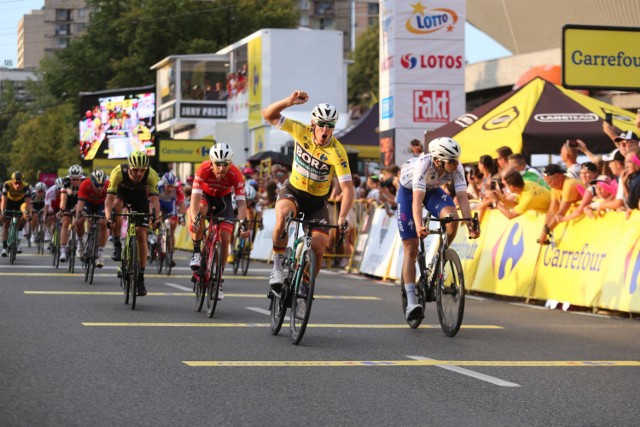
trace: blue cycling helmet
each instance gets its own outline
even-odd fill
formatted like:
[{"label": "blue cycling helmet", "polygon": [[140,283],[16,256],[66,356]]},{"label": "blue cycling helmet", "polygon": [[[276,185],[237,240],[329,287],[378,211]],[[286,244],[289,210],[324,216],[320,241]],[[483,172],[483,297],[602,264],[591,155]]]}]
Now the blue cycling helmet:
[{"label": "blue cycling helmet", "polygon": [[168,185],[174,186],[176,183],[177,179],[175,175],[171,172],[168,172],[164,174],[162,178],[167,186]]}]

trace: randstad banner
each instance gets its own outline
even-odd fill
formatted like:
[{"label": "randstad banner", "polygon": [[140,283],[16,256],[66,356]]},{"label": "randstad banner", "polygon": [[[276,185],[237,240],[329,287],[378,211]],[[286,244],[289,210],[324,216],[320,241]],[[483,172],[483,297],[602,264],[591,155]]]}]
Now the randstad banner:
[{"label": "randstad banner", "polygon": [[587,307],[594,305],[607,275],[607,271],[612,268],[612,254],[617,250],[618,242],[612,240],[612,236],[622,236],[624,232],[621,227],[624,223],[620,221],[612,212],[595,221],[584,217],[569,223],[563,228],[564,223],[554,229],[554,243],[540,247],[540,252],[534,290],[532,296],[537,299],[551,299]]},{"label": "randstad banner", "polygon": [[[604,308],[628,312],[640,313],[640,211],[634,209],[628,219],[625,212],[609,212],[602,218],[597,219],[592,227],[591,232],[597,229],[603,230],[605,237],[606,256],[601,256],[596,260],[607,268],[602,283],[591,283],[592,286],[597,285],[601,290],[596,306]],[[611,236],[616,236],[613,240]]]},{"label": "randstad banner", "polygon": [[563,27],[563,48],[562,59],[563,85],[568,88],[577,89],[600,89],[637,91],[640,87],[640,28],[567,25]]},{"label": "randstad banner", "polygon": [[[503,214],[495,210],[490,210],[485,213],[481,229],[480,252],[477,263],[477,268],[473,277],[468,277],[466,281],[467,287],[473,290],[511,296],[527,296],[533,285],[539,248],[536,242],[544,223],[544,216],[531,211],[512,220],[508,220]],[[465,264],[465,275],[468,268]]]},{"label": "randstad banner", "polygon": [[165,139],[160,140],[159,159],[160,162],[172,162],[199,163],[208,159],[209,149],[213,145],[213,141],[209,140],[178,140]]}]

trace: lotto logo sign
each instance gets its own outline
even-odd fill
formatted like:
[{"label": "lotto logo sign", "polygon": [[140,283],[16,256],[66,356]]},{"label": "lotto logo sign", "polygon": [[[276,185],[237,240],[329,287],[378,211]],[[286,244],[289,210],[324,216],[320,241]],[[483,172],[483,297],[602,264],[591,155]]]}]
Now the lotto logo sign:
[{"label": "lotto logo sign", "polygon": [[413,95],[413,114],[414,122],[424,123],[427,122],[450,122],[450,94],[448,90],[414,90]]}]

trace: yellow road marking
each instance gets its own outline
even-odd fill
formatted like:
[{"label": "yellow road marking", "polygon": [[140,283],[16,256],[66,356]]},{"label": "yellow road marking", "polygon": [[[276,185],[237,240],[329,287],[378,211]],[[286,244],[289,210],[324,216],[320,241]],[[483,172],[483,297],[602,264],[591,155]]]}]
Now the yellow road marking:
[{"label": "yellow road marking", "polygon": [[[216,328],[239,327],[269,327],[270,323],[160,323],[140,322],[136,323],[116,322],[83,322],[82,326],[113,327],[201,327]],[[330,328],[353,329],[408,329],[407,324],[308,324],[307,328]],[[469,329],[503,329],[502,327],[493,325],[463,325],[462,328]],[[440,325],[421,325],[421,328],[435,329],[439,329]]]},{"label": "yellow road marking", "polygon": [[640,366],[640,361],[627,360],[613,361],[603,361],[599,360],[587,361],[483,361],[431,360],[389,360],[385,361],[181,361],[187,365],[193,367],[355,367],[423,366],[445,365],[458,366],[482,366],[505,367],[612,367],[629,366],[636,367]]},{"label": "yellow road marking", "polygon": [[[123,295],[123,291],[118,292],[116,291],[103,292],[95,291],[24,291],[25,294],[32,295],[84,295],[120,296]],[[342,300],[355,300],[378,301],[382,299],[377,297],[357,296],[342,296],[320,295],[315,295],[315,299]],[[146,296],[194,296],[193,292],[149,292]],[[225,292],[225,297],[238,298],[266,298],[266,293],[256,294],[243,294],[229,293]]]}]

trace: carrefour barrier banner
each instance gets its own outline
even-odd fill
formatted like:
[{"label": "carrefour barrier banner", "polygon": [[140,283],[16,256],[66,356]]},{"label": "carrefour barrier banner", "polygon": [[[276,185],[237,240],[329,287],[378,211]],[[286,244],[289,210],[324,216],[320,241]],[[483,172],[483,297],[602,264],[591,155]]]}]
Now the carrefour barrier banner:
[{"label": "carrefour barrier banner", "polygon": [[[509,296],[526,296],[533,284],[536,263],[540,246],[535,242],[544,224],[544,215],[539,215],[534,212],[529,212],[512,220],[508,219],[498,211],[490,210],[485,213],[481,227],[481,239],[477,242],[480,246],[471,250],[472,254],[477,254],[477,268],[472,279],[467,278],[467,287],[473,290]],[[465,275],[467,275],[468,267],[473,264],[465,261]]]},{"label": "carrefour barrier banner", "polygon": [[396,216],[389,217],[384,209],[377,209],[374,214],[370,231],[362,261],[360,267],[360,272],[380,277],[386,277],[390,268],[390,263],[393,253],[397,251],[398,234]]},{"label": "carrefour barrier banner", "polygon": [[[466,287],[469,288],[475,279],[476,272],[478,268],[479,259],[482,252],[481,250],[486,234],[481,229],[481,236],[477,239],[469,239],[469,235],[467,227],[459,223],[458,230],[454,241],[450,243],[449,247],[455,250],[459,257],[464,271],[465,283]],[[458,214],[462,217],[461,213]]]},{"label": "carrefour barrier banner", "polygon": [[602,259],[602,264],[607,267],[604,277],[604,281],[600,283],[595,283],[601,290],[596,306],[601,308],[640,313],[640,211],[634,210],[628,219],[625,212],[615,212],[607,213],[604,217],[593,221],[592,230],[601,229],[607,235],[605,243],[607,257]]},{"label": "carrefour barrier banner", "polygon": [[622,231],[615,215],[606,215],[597,221],[590,220],[584,216],[575,221],[571,221],[566,227],[559,226],[554,231],[554,243],[540,248],[540,253],[534,291],[532,296],[537,299],[551,299],[587,307],[592,306],[595,302],[602,286],[605,281],[607,269],[611,267],[611,254],[616,251],[617,241],[613,240],[613,236],[622,236]]},{"label": "carrefour barrier banner", "polygon": [[567,25],[563,28],[562,61],[563,85],[568,88],[619,90],[637,91],[640,87],[640,28],[626,27],[611,27],[576,25]]}]

